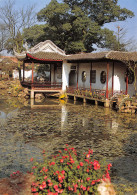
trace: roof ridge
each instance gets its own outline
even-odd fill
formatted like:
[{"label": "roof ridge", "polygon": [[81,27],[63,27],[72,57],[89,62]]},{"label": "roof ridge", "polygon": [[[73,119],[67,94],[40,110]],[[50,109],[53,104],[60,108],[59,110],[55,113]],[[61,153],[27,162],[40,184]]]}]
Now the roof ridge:
[{"label": "roof ridge", "polygon": [[114,51],[110,51],[103,57],[108,58],[109,54],[113,52]]}]

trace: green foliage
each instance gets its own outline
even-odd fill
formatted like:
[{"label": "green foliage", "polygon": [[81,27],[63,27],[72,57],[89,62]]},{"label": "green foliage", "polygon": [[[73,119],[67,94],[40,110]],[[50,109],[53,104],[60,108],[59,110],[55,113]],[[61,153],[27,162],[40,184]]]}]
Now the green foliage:
[{"label": "green foliage", "polygon": [[25,40],[29,45],[33,46],[41,41],[40,39],[42,39],[42,36],[44,40],[44,31],[45,25],[41,25],[43,24],[39,25],[35,25],[30,28],[28,28],[24,29],[23,34],[23,36]]},{"label": "green foliage", "polygon": [[101,180],[101,179],[105,180],[106,178],[110,180],[109,172],[110,168],[112,165],[111,164],[107,165],[103,162],[101,164],[96,160],[95,160],[93,156],[93,152],[90,148],[88,152],[89,153],[79,156],[78,157],[77,152],[74,148],[70,148],[67,144],[67,146],[63,151],[59,151],[57,155],[53,156],[52,155],[52,159],[47,158],[44,151],[44,162],[40,164],[36,162],[35,162],[33,167],[32,168],[33,173],[36,177],[36,182],[32,183],[32,192],[35,194],[51,194],[49,193],[56,194],[60,193],[63,194],[92,194],[93,191],[95,195],[97,191],[97,187]]},{"label": "green foliage", "polygon": [[24,29],[24,35],[28,43],[33,46],[34,45],[41,41],[50,40],[54,42],[58,46],[62,49],[66,51],[66,53],[75,53],[83,51],[88,52],[95,50],[94,45],[95,44],[104,48],[108,48],[116,50],[117,41],[115,36],[113,32],[106,29],[100,29],[106,23],[117,21],[122,21],[129,17],[133,17],[135,15],[129,10],[125,9],[121,9],[119,5],[117,5],[118,0],[92,0],[94,1],[88,0],[87,1],[81,0],[74,0],[70,1],[66,0],[62,3],[60,3],[56,0],[51,0],[51,2],[37,14],[37,20],[46,24],[41,25],[36,25],[28,29]]}]

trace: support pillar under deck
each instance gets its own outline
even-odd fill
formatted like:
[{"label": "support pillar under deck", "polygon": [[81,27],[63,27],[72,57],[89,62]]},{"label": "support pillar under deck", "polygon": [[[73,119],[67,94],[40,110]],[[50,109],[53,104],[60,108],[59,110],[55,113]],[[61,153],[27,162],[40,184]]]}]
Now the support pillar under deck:
[{"label": "support pillar under deck", "polygon": [[34,99],[34,90],[31,90],[30,94],[31,92],[30,97],[32,99]]}]

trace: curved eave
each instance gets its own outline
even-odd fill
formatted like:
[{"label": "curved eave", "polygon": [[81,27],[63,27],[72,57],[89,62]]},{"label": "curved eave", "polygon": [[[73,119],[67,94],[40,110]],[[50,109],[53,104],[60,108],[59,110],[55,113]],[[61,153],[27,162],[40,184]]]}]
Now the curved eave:
[{"label": "curved eave", "polygon": [[61,62],[64,60],[58,59],[42,59],[44,58],[40,59],[42,58],[37,58],[28,53],[26,54],[27,56],[28,57],[35,60],[42,61],[52,61],[57,62],[55,61]]},{"label": "curved eave", "polygon": [[14,54],[18,60],[22,61],[26,59],[26,53],[17,53],[14,49]]}]

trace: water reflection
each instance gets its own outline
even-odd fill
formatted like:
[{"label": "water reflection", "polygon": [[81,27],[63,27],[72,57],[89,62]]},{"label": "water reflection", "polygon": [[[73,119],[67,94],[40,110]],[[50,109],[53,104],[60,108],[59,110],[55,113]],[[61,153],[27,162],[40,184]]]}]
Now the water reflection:
[{"label": "water reflection", "polygon": [[137,149],[137,122],[136,115],[127,115],[123,114],[121,115],[107,108],[94,106],[80,102],[67,101],[67,102],[56,100],[58,99],[47,99],[43,103],[31,101],[30,107],[25,107],[18,110],[16,117],[11,118],[7,118],[7,125],[2,127],[0,132],[1,134],[0,150],[1,156],[1,177],[8,174],[12,171],[16,171],[17,169],[27,170],[29,167],[29,160],[32,156],[40,159],[42,149],[46,149],[48,155],[64,147],[66,143],[76,148],[81,153],[91,147],[99,160],[106,157],[108,161],[113,163],[113,170],[112,181],[118,184],[118,186],[125,185],[127,189],[129,185],[132,189],[130,194],[135,194],[136,189],[133,185],[137,182],[135,175],[137,172],[137,166],[135,166],[137,161],[136,157],[137,152],[136,147]]}]

